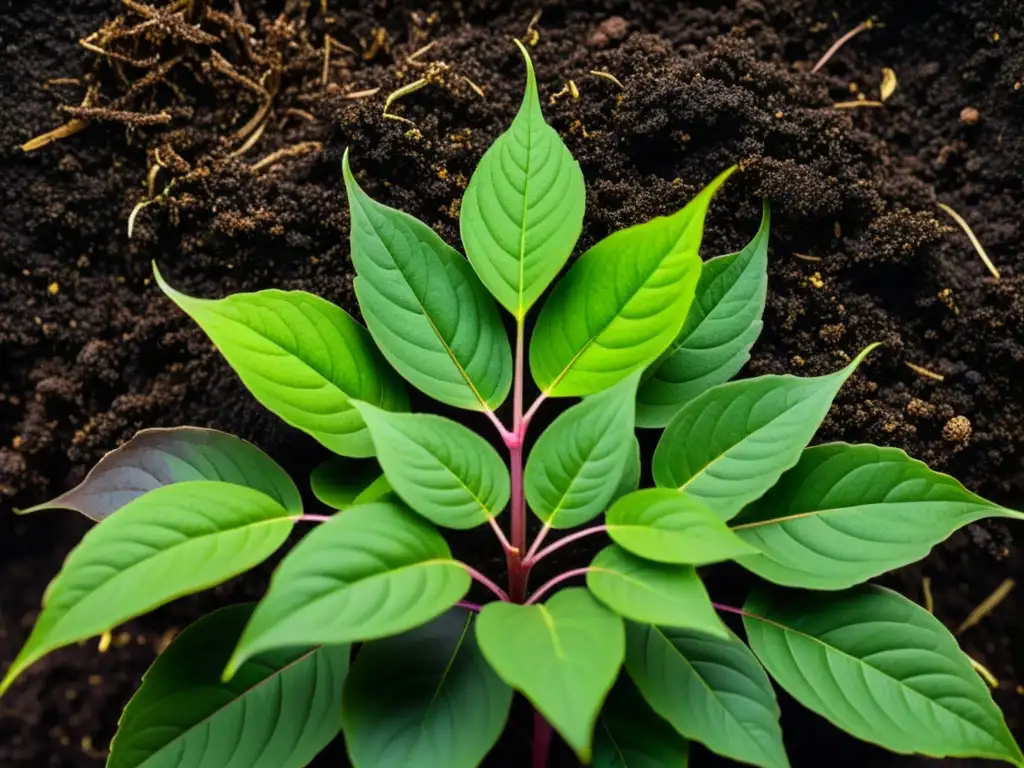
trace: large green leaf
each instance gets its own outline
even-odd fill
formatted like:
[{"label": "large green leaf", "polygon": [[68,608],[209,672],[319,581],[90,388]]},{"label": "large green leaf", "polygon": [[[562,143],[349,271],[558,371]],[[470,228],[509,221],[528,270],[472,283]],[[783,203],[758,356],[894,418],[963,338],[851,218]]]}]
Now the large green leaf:
[{"label": "large green leaf", "polygon": [[690,564],[696,566],[719,562],[757,552],[731,531],[721,519],[703,503],[685,493],[669,489],[656,488],[637,491],[621,498],[609,509],[606,518],[606,526],[610,537],[623,548],[645,559],[666,563]]},{"label": "large green leaf", "polygon": [[224,674],[231,677],[244,661],[266,650],[313,643],[336,644],[370,640],[406,631],[426,622],[450,608],[468,591],[471,579],[464,567],[452,558],[446,542],[429,523],[395,503],[377,502],[354,507],[315,528],[292,550],[275,571],[269,589],[257,607]]},{"label": "large green leaf", "polygon": [[[512,382],[512,360],[510,346],[496,306],[467,260],[442,241],[430,228],[413,217],[372,200],[360,188],[350,170],[347,150],[342,164],[351,214],[351,256],[357,275],[354,285],[361,311],[376,344],[399,373],[427,395],[446,404],[472,410],[492,410],[504,401]],[[371,398],[360,398],[376,405]]]},{"label": "large green leaf", "polygon": [[898,449],[836,443],[805,449],[797,465],[784,474],[775,488],[746,508],[733,522],[733,531],[761,553],[738,558],[740,564],[764,578],[783,585],[828,590],[843,589],[925,557],[932,547],[966,524],[988,517],[1024,518],[1022,514],[997,506],[969,492],[954,478],[935,472]]},{"label": "large green leaf", "polygon": [[137,433],[128,441],[102,458],[79,485],[52,500],[19,512],[28,513],[40,510],[62,508],[75,510],[98,522],[151,490],[174,483],[198,480],[218,480],[252,488],[270,496],[295,515],[302,513],[301,496],[293,481],[272,459],[252,444],[219,430],[187,427],[145,429]]},{"label": "large green leaf", "polygon": [[89,531],[70,555],[44,595],[42,611],[29,638],[0,685],[0,695],[28,666],[55,649],[102,633],[170,601],[213,586],[243,572],[263,561],[284,543],[293,525],[292,513],[269,496],[246,487],[217,481],[191,481],[165,486],[144,494]]},{"label": "large green leaf", "polygon": [[542,434],[529,454],[524,476],[525,491],[529,506],[542,521],[556,529],[575,527],[592,519],[603,511],[618,488],[635,447],[633,438],[635,394],[639,374],[634,374],[613,387],[584,399],[558,416]]},{"label": "large green leaf", "polygon": [[637,424],[642,427],[664,427],[681,406],[713,386],[726,382],[739,372],[748,359],[750,349],[760,333],[767,289],[767,252],[771,213],[766,200],[760,227],[753,240],[740,252],[712,259],[704,263],[696,290],[695,298],[682,331],[660,358],[648,368],[638,392]]},{"label": "large green leaf", "polygon": [[349,753],[355,768],[476,768],[492,748],[506,726],[514,692],[491,669],[477,646],[473,613],[462,609],[452,609],[429,623],[403,634],[368,643],[361,648],[345,687],[341,713]]},{"label": "large green leaf", "polygon": [[339,734],[342,687],[348,671],[350,649],[348,645],[295,648],[270,652],[245,663],[231,681],[221,681],[221,672],[253,608],[252,604],[226,607],[204,617],[180,634],[144,674],[141,686],[123,712],[106,768],[303,768]]},{"label": "large green leaf", "polygon": [[920,753],[934,757],[982,757],[1024,765],[1024,758],[987,688],[948,630],[930,613],[895,592],[876,586],[863,586],[840,593],[801,593],[767,586],[751,595],[745,607],[744,622],[750,645],[775,680],[797,700],[856,737],[901,753]]},{"label": "large green leaf", "polygon": [[753,654],[736,636],[731,634],[725,639],[691,631],[627,623],[626,669],[648,703],[681,734],[728,758],[766,768],[786,768],[788,763],[779,722],[780,712],[770,681]]},{"label": "large green leaf", "polygon": [[593,768],[686,768],[688,764],[688,742],[677,733],[649,707],[628,676],[621,675],[600,713],[594,740]]},{"label": "large green leaf", "polygon": [[265,290],[253,293],[238,293],[219,300],[198,299],[179,292],[166,283],[154,264],[154,274],[159,287],[202,328],[258,401],[289,424],[309,434],[332,451],[347,456],[363,457],[372,455],[372,443],[360,416],[352,407],[350,398],[366,401],[389,410],[405,410],[409,406],[404,385],[382,357],[365,329],[342,309],[321,298],[302,291]]},{"label": "large green leaf", "polygon": [[694,567],[651,562],[635,556],[616,545],[611,545],[597,554],[587,572],[587,586],[593,594],[610,608],[624,617],[634,621],[695,630],[726,637],[727,630],[720,620]]},{"label": "large green leaf", "polygon": [[455,529],[469,529],[493,519],[505,508],[510,496],[509,472],[503,460],[487,441],[466,427],[442,416],[426,414],[394,414],[362,404],[357,404],[372,434],[378,458],[392,488],[411,508],[436,524]]},{"label": "large green leaf", "polygon": [[509,130],[502,134],[485,153],[473,174],[462,201],[460,217],[461,236],[467,256],[484,284],[506,309],[520,321],[566,262],[581,231],[585,205],[585,187],[581,169],[559,136],[543,119],[533,66],[525,47],[519,44],[527,68],[527,81],[522,104]]},{"label": "large green leaf", "polygon": [[595,722],[604,700],[615,681],[622,663],[625,647],[622,619],[594,599],[586,589],[572,588],[558,592],[544,604],[520,605],[495,601],[484,606],[476,623],[477,638],[483,655],[502,679],[525,696],[585,762],[589,762]]},{"label": "large green leaf", "polygon": [[631,449],[618,484],[608,504],[613,503],[624,496],[635,491],[639,488],[642,471],[642,460],[639,440],[634,433],[631,443]]},{"label": "large green leaf", "polygon": [[731,519],[748,503],[760,497],[777,482],[782,473],[794,465],[827,413],[838,390],[876,345],[865,349],[846,367],[832,374],[809,378],[769,375],[717,386],[685,405],[672,420],[659,442],[653,460],[653,474],[657,486],[684,491],[702,501],[725,520]]},{"label": "large green leaf", "polygon": [[332,457],[316,467],[310,475],[311,490],[320,502],[339,511],[361,503],[367,503],[378,500],[392,490],[384,477],[378,461],[370,459],[360,460],[343,457]]},{"label": "large green leaf", "polygon": [[530,345],[530,367],[537,385],[546,396],[582,396],[603,390],[657,358],[680,333],[692,301],[702,265],[698,253],[710,198],[735,169],[730,169],[715,179],[682,210],[615,233],[597,243],[581,256],[556,286],[539,314]]}]

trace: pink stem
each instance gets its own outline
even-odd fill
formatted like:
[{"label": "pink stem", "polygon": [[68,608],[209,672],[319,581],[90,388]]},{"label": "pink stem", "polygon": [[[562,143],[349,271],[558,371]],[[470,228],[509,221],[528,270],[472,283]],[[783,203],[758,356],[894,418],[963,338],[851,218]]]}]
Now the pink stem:
[{"label": "pink stem", "polygon": [[523,477],[523,446],[526,428],[522,412],[524,368],[524,331],[523,320],[517,320],[513,391],[513,433],[504,440],[509,450],[511,495],[511,549],[507,556],[509,587],[512,601],[520,603],[525,599],[529,570],[523,567],[523,559],[527,546],[525,499]]},{"label": "pink stem", "polygon": [[526,605],[536,604],[542,597],[557,585],[567,580],[581,575],[585,575],[590,569],[589,567],[582,567],[565,572],[551,579],[541,587],[527,600]]},{"label": "pink stem", "polygon": [[553,737],[553,728],[540,713],[535,710],[534,715],[533,747],[532,752],[532,768],[547,768],[551,745]]},{"label": "pink stem", "polygon": [[[607,531],[607,525],[598,525],[589,528],[583,529],[560,539],[539,552],[535,554],[531,553],[527,558],[525,565],[531,567],[552,553],[582,538]],[[533,549],[537,549],[538,543],[542,540],[539,535]]]},{"label": "pink stem", "polygon": [[483,412],[486,416],[496,428],[504,441],[507,443],[510,438],[511,438],[512,434],[504,425],[494,412],[488,409]]},{"label": "pink stem", "polygon": [[328,515],[310,514],[303,514],[296,517],[292,518],[295,522],[325,522],[331,520],[333,516]]},{"label": "pink stem", "polygon": [[463,562],[458,563],[470,574],[473,579],[487,588],[501,600],[507,602],[511,601],[508,594],[487,577],[474,568]]},{"label": "pink stem", "polygon": [[546,394],[540,393],[523,418],[524,423],[528,424],[546,399]]},{"label": "pink stem", "polygon": [[455,606],[466,609],[476,613],[480,612],[482,608],[482,605],[466,601],[459,601]]},{"label": "pink stem", "polygon": [[863,22],[839,38],[826,52],[818,61],[811,70],[812,73],[817,73],[832,57],[843,45],[858,34],[869,28],[869,22]]},{"label": "pink stem", "polygon": [[489,517],[488,521],[498,540],[507,556],[512,549],[512,547],[504,533],[494,517]]}]

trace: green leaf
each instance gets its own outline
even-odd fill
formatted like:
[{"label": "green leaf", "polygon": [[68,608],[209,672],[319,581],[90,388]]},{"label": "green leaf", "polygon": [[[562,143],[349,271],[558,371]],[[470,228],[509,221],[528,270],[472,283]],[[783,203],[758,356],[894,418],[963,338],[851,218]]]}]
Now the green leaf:
[{"label": "green leaf", "polygon": [[494,519],[507,505],[510,495],[509,473],[503,460],[486,440],[462,425],[443,417],[427,414],[393,414],[359,403],[359,409],[371,431],[380,463],[392,488],[412,509],[438,525],[456,529],[470,529]]},{"label": "green leaf", "polygon": [[626,669],[649,705],[681,734],[728,758],[766,768],[785,768],[789,765],[779,723],[780,711],[769,679],[750,650],[732,633],[725,639],[690,631],[627,623]]},{"label": "green leaf", "polygon": [[371,460],[358,460],[342,457],[332,457],[316,467],[310,475],[311,490],[320,502],[337,510],[343,510],[360,503],[376,501],[391,490],[377,461]]},{"label": "green leaf", "polygon": [[468,257],[483,283],[506,309],[520,321],[567,261],[581,232],[585,205],[585,187],[581,170],[556,131],[546,124],[542,115],[533,66],[525,47],[517,41],[526,65],[527,79],[522,105],[509,130],[502,134],[486,152],[473,174],[462,201],[460,219],[461,237]]},{"label": "green leaf", "polygon": [[876,345],[870,345],[846,367],[832,374],[809,378],[769,375],[717,386],[685,405],[672,420],[659,442],[653,458],[653,474],[657,486],[683,491],[703,502],[725,520],[731,519],[747,504],[761,496],[776,483],[783,472],[793,466],[825,417],[838,390]]},{"label": "green leaf", "polygon": [[990,517],[1024,519],[1023,514],[999,507],[967,491],[956,479],[936,472],[897,449],[837,443],[805,449],[799,460],[764,497],[747,507],[733,522],[733,531],[761,553],[739,558],[738,562],[759,576],[779,584],[825,590],[843,589],[925,557],[932,547],[968,523]]},{"label": "green leaf", "polygon": [[503,680],[524,695],[574,750],[583,762],[589,762],[595,722],[604,700],[614,683],[622,663],[625,647],[622,620],[594,599],[584,588],[561,590],[544,604],[520,605],[494,601],[483,607],[476,624],[478,642],[485,658]]},{"label": "green leaf", "polygon": [[445,541],[430,524],[395,503],[378,502],[356,506],[316,527],[285,557],[273,575],[269,589],[257,607],[224,674],[230,678],[246,660],[269,649],[314,643],[337,644],[370,640],[406,631],[426,622],[450,608],[468,591],[471,579],[464,567],[453,559]]},{"label": "green leaf", "polygon": [[301,496],[291,478],[267,455],[250,443],[222,431],[195,427],[144,429],[128,441],[102,458],[79,485],[50,501],[18,512],[24,514],[46,509],[72,509],[98,522],[149,491],[178,482],[201,480],[218,480],[251,488],[265,493],[294,515],[302,514]]},{"label": "green leaf", "polygon": [[608,503],[613,503],[622,497],[637,490],[640,484],[642,468],[641,447],[638,439],[634,433],[632,441],[632,448],[627,459],[620,481]]},{"label": "green leaf", "polygon": [[745,606],[744,622],[751,648],[779,684],[798,701],[856,737],[899,753],[919,753],[934,757],[982,757],[1024,765],[1024,758],[987,688],[946,628],[932,614],[893,591],[874,586],[863,586],[840,593],[801,593],[768,586],[753,593]]},{"label": "green leaf", "polygon": [[594,740],[593,768],[686,768],[688,764],[688,743],[651,709],[627,676],[620,676],[600,714]]},{"label": "green leaf", "polygon": [[309,434],[330,450],[345,456],[364,457],[372,455],[372,441],[350,399],[360,399],[390,410],[406,410],[409,404],[404,386],[379,353],[366,330],[342,309],[319,297],[302,291],[265,290],[253,293],[238,293],[219,300],[197,299],[179,292],[166,283],[154,263],[154,276],[161,290],[201,327],[256,399],[288,424]]},{"label": "green leaf", "polygon": [[349,753],[355,768],[476,768],[499,739],[508,718],[514,693],[486,663],[477,644],[472,612],[454,608],[429,623],[403,634],[366,644],[361,648],[345,687],[341,713]]},{"label": "green leaf", "polygon": [[250,604],[226,607],[204,617],[178,636],[143,676],[142,684],[123,712],[106,768],[303,768],[338,735],[341,725],[339,710],[349,662],[350,646],[318,646],[274,651],[244,664],[232,681],[221,682],[221,672],[254,606]]},{"label": "green leaf", "polygon": [[606,518],[606,526],[610,537],[623,548],[643,558],[664,563],[690,564],[700,566],[732,559],[757,552],[752,547],[731,531],[722,520],[703,503],[688,495],[669,489],[654,488],[637,491],[621,498],[609,509]]},{"label": "green leaf", "polygon": [[[436,400],[460,408],[491,412],[507,397],[512,381],[511,349],[496,306],[468,262],[418,219],[374,201],[360,188],[350,170],[347,150],[342,164],[351,214],[351,256],[357,275],[354,285],[361,311],[376,344],[398,372],[419,389]],[[377,405],[370,398],[360,398]]]},{"label": "green leaf", "polygon": [[693,566],[656,563],[641,559],[614,544],[602,550],[594,559],[587,572],[587,586],[594,595],[606,605],[624,617],[634,621],[695,630],[726,637],[727,630],[719,619],[703,584]]},{"label": "green leaf", "polygon": [[657,218],[610,235],[586,251],[556,285],[538,317],[530,345],[530,365],[533,377],[543,394],[550,397],[583,396],[605,389],[656,359],[680,333],[691,304],[701,268],[698,250],[703,233],[704,219],[713,194],[735,169],[728,169],[704,189],[685,208],[670,216]]},{"label": "green leaf", "polygon": [[587,398],[560,414],[542,434],[529,455],[524,476],[526,499],[531,509],[547,525],[557,529],[571,528],[591,520],[603,511],[619,487],[634,448],[633,436],[636,385],[640,374],[634,374],[613,387]]},{"label": "green leaf", "polygon": [[292,513],[269,496],[249,488],[225,482],[191,481],[165,486],[144,494],[89,531],[70,555],[44,595],[42,611],[29,638],[0,685],[0,695],[30,665],[53,650],[102,633],[170,601],[213,586],[244,572],[263,561],[284,543],[293,525]]},{"label": "green leaf", "polygon": [[740,252],[711,259],[704,263],[696,289],[696,295],[682,331],[660,358],[648,368],[638,392],[637,425],[643,427],[664,427],[680,407],[713,386],[727,382],[740,370],[749,358],[749,352],[760,333],[767,289],[767,252],[770,224],[769,206],[765,200],[760,228],[752,241]]}]

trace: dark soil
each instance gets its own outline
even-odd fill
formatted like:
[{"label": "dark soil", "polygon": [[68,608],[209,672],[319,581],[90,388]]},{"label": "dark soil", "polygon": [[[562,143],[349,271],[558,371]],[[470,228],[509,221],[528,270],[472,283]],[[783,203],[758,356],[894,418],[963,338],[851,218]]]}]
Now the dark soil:
[{"label": "dark soil", "polygon": [[[192,3],[203,29],[223,38],[215,46],[250,81],[272,67],[276,92],[264,132],[246,152],[230,157],[263,96],[211,64],[210,45],[167,38],[138,50],[183,59],[161,82],[117,104],[126,87],[115,69],[75,43],[124,10],[115,0],[27,3],[0,0],[0,196],[0,661],[10,663],[35,618],[43,589],[87,525],[72,513],[10,514],[68,488],[102,455],[142,427],[187,424],[219,427],[252,440],[303,477],[325,452],[260,409],[201,335],[151,284],[152,259],[179,288],[204,297],[271,286],[314,291],[354,311],[340,154],[348,146],[368,192],[425,220],[456,244],[458,201],[480,153],[511,119],[521,97],[522,69],[510,37],[523,37],[535,8],[531,2],[404,3],[374,0],[355,10],[278,0],[243,2],[252,35],[239,35],[202,16],[205,6],[231,14],[232,2]],[[819,438],[896,444],[998,502],[1024,509],[1024,82],[1023,0],[762,0],[659,2],[655,0],[576,0],[544,5],[533,54],[548,115],[581,163],[589,187],[584,246],[613,230],[677,208],[719,171],[737,161],[744,167],[712,209],[705,254],[736,247],[755,231],[761,194],[773,200],[771,277],[765,331],[746,373],[832,371],[871,340],[887,343],[842,393]],[[0,704],[0,765],[99,767],[121,709],[168,634],[223,602],[260,594],[270,567],[130,623],[102,655],[92,642],[55,653],[29,671]],[[1003,524],[981,524],[960,532],[923,562],[884,580],[916,600],[930,576],[937,615],[953,628],[1004,579],[1024,577],[1019,543]],[[1024,737],[1024,596],[1019,588],[960,640],[1000,680],[995,695],[1016,735]],[[784,727],[794,764],[931,765],[856,744],[817,718],[785,704]],[[81,103],[87,87],[44,82],[88,75],[99,87],[99,103],[129,111],[170,114],[166,126],[93,121],[82,131],[29,154],[17,146],[67,121],[57,105]],[[448,63],[448,73],[391,108],[415,124],[381,119],[385,94],[425,72],[404,59],[430,41],[420,61]],[[995,282],[936,200],[964,214],[1003,274]],[[833,109],[857,90],[877,99],[882,66],[894,69],[900,85],[884,108]],[[455,542],[462,556],[497,574],[502,569],[491,542],[469,537]],[[816,75],[810,67],[837,37],[871,15],[877,23],[846,46]],[[493,765],[525,765],[524,732],[517,720]],[[322,78],[324,32],[355,52],[336,46],[325,87]],[[159,199],[138,212],[132,240],[125,229],[131,210],[152,194]],[[742,582],[729,573],[716,579],[728,599]],[[970,420],[969,438],[945,428],[954,416]],[[340,746],[316,765],[343,765]],[[940,374],[942,382],[911,371],[907,361]],[[559,94],[569,78],[579,86],[579,98]],[[380,87],[377,95],[351,100],[346,94]],[[612,72],[624,88],[588,72]],[[121,64],[129,81],[144,70]]]}]

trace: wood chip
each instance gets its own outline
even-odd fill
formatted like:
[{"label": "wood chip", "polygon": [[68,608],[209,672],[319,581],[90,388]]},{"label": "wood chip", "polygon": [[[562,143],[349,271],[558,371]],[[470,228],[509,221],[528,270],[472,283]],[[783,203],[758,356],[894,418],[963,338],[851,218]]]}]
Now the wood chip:
[{"label": "wood chip", "polygon": [[882,69],[882,79],[880,89],[880,97],[882,102],[887,101],[893,94],[897,87],[897,80],[895,72],[890,68],[886,67]]}]

